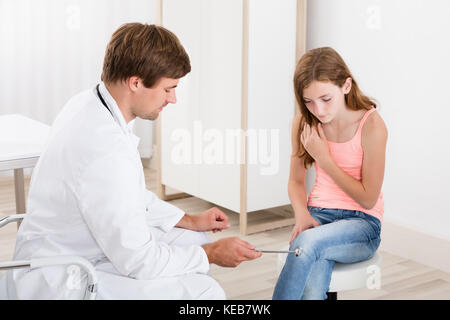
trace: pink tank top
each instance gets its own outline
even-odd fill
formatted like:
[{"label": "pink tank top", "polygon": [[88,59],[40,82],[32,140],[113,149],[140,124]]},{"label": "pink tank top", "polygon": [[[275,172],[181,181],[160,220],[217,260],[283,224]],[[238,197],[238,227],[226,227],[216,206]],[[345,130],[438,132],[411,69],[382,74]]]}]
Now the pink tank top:
[{"label": "pink tank top", "polygon": [[[376,217],[382,222],[383,220],[384,206],[383,195],[381,191],[375,206],[369,210],[365,209],[343,191],[326,172],[319,167],[315,161],[316,176],[315,183],[312,190],[309,195],[308,200],[308,205],[316,207],[355,210],[369,214]],[[338,166],[344,170],[348,174],[352,176],[357,180],[361,180],[363,156],[363,151],[361,143],[362,128],[369,115],[377,109],[373,108],[366,112],[361,120],[356,133],[352,139],[343,143],[339,143],[328,141],[329,150],[332,157]]]}]

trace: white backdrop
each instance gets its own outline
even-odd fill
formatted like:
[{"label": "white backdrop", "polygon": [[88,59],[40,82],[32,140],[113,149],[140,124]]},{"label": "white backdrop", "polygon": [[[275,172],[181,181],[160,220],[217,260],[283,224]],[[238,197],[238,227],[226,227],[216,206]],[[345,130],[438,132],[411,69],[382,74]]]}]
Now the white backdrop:
[{"label": "white backdrop", "polygon": [[[61,108],[72,95],[94,86],[100,79],[105,48],[113,32],[124,22],[141,22],[154,23],[157,17],[156,0],[135,0],[131,1],[113,0],[0,0],[0,114],[19,113],[50,125]],[[140,150],[143,157],[151,157],[152,133],[152,122],[137,120],[135,130],[141,138]]]},{"label": "white backdrop", "polygon": [[386,123],[389,131],[386,169],[383,191],[385,195],[385,220],[444,239],[450,240],[450,208],[447,202],[450,186],[448,121],[450,116],[450,102],[448,98],[450,63],[450,44],[448,40],[450,4],[448,0],[348,0],[344,1],[326,0],[308,1],[308,24],[307,49],[324,46],[332,46],[343,56],[365,93],[377,99],[379,103],[379,111]]}]

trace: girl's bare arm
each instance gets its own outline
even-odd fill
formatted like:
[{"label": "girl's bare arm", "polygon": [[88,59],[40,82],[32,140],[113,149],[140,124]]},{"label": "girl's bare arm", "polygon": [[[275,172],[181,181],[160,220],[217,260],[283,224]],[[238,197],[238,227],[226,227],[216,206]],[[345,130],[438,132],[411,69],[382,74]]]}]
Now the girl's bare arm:
[{"label": "girl's bare arm", "polygon": [[362,131],[362,146],[364,153],[362,168],[362,174],[361,181],[354,178],[342,170],[334,161],[331,157],[323,158],[319,166],[353,199],[366,209],[370,209],[374,207],[378,199],[384,178],[386,145],[388,134],[386,126],[383,120],[378,113],[374,113],[368,117]]}]

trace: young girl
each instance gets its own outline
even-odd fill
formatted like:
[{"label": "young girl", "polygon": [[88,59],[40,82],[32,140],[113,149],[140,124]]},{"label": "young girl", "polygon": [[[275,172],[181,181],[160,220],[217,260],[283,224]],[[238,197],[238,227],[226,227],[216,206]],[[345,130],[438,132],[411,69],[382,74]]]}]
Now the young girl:
[{"label": "young girl", "polygon": [[[299,61],[294,76],[294,86],[297,101],[300,107],[300,112],[293,121],[292,136],[293,153],[291,160],[288,192],[297,219],[290,238],[290,250],[302,248],[302,253],[298,258],[294,254],[289,255],[275,287],[273,299],[326,299],[332,272],[335,262],[352,263],[368,259],[373,256],[380,243],[381,222],[383,217],[384,205],[381,190],[385,166],[385,153],[387,138],[387,130],[384,122],[376,110],[376,103],[362,93],[344,61],[336,51],[328,47],[309,50]],[[316,181],[307,201],[306,199],[305,178],[306,169],[314,163],[316,171]]]}]

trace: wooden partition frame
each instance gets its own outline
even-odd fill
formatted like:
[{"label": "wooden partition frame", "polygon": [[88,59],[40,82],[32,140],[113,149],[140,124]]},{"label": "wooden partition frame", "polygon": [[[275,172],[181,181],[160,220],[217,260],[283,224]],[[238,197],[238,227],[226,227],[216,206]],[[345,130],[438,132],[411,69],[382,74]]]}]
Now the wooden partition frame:
[{"label": "wooden partition frame", "polygon": [[[295,224],[295,218],[283,218],[273,221],[249,225],[248,223],[247,200],[247,138],[244,134],[241,140],[241,155],[242,159],[240,167],[240,233],[244,235],[265,231]],[[248,128],[248,54],[249,32],[249,0],[242,0],[243,6],[243,22],[242,65],[242,95],[241,118],[241,128],[244,133]],[[297,0],[296,47],[296,63],[306,51],[306,28],[307,6],[307,0]],[[172,200],[191,196],[189,194],[181,193],[167,195],[166,191],[166,187],[162,182],[162,165],[161,161],[162,157],[161,150],[161,121],[162,113],[156,121],[157,151],[157,194],[160,199],[165,200]],[[156,23],[162,25],[162,0],[158,0],[159,19]],[[297,104],[295,104],[295,113],[298,112]]]}]

